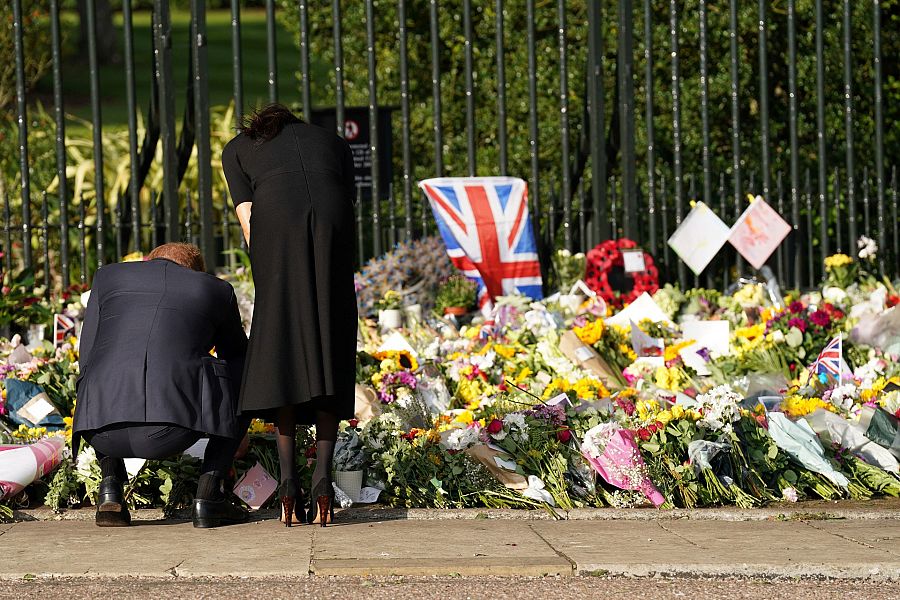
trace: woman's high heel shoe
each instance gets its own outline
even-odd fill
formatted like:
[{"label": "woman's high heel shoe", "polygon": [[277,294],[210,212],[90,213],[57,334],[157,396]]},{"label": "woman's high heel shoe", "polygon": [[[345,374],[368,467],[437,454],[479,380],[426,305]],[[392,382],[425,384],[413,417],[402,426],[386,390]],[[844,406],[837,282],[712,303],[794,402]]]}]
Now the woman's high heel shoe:
[{"label": "woman's high heel shoe", "polygon": [[301,512],[304,506],[303,491],[296,483],[296,479],[286,479],[279,487],[282,510],[280,521],[284,523],[286,527],[291,527],[295,516],[298,523],[303,523]]},{"label": "woman's high heel shoe", "polygon": [[316,485],[313,489],[312,497],[315,501],[311,507],[307,517],[307,522],[311,524],[319,523],[321,527],[325,527],[329,523],[334,522],[334,490],[330,480],[324,479]]}]

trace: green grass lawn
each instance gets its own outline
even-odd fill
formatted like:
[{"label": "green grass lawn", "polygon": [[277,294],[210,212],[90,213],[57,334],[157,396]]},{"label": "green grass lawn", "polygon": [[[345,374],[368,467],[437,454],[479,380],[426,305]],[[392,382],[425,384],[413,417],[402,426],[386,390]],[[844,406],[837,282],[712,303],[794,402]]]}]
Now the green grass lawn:
[{"label": "green grass lawn", "polygon": [[[243,10],[242,15],[242,45],[244,96],[245,109],[268,100],[266,22],[264,10]],[[207,18],[209,91],[211,105],[228,104],[232,99],[233,82],[230,11],[209,11]],[[67,114],[90,121],[90,84],[86,59],[76,58],[74,50],[78,36],[77,14],[66,14],[64,21],[68,51],[63,76],[63,84]],[[127,110],[124,63],[102,66],[100,76],[103,128],[127,127]],[[138,104],[141,113],[145,113],[149,101],[153,59],[151,45],[151,16],[149,12],[138,12],[134,17],[135,73]],[[172,13],[173,35],[173,73],[176,90],[176,123],[180,126],[185,100],[189,55],[189,36],[190,14],[181,10]],[[300,95],[295,74],[299,64],[299,51],[282,27],[277,29],[278,85],[279,99],[286,102],[299,101]],[[38,91],[45,102],[52,103],[52,81],[48,75],[39,84]],[[73,134],[85,126],[76,120],[69,123]],[[120,13],[115,21],[122,41],[122,21]]]}]

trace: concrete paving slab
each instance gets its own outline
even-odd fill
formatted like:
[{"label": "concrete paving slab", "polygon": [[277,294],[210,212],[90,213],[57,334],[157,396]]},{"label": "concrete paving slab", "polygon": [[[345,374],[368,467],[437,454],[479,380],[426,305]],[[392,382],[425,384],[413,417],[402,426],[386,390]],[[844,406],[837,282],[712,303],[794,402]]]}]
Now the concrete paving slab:
[{"label": "concrete paving slab", "polygon": [[[773,577],[817,576],[843,578],[900,579],[900,561],[886,553],[811,527],[802,522],[745,522],[661,521],[656,523],[606,523],[601,526],[585,527],[576,523],[535,523],[531,526],[557,550],[575,562],[577,573],[600,572],[641,576],[664,574],[703,576],[757,576],[762,574]],[[833,522],[822,522],[828,526]]]},{"label": "concrete paving slab", "polygon": [[0,535],[2,535],[11,529],[14,525],[13,523],[0,523]]},{"label": "concrete paving slab", "polygon": [[123,528],[98,528],[91,522],[30,522],[17,525],[2,536],[3,551],[0,555],[0,578],[20,578],[26,575],[47,576],[73,576],[100,575],[112,577],[130,575],[158,577],[172,575],[172,569],[189,555],[189,549],[179,542],[187,528],[192,528],[191,524],[174,524],[164,523]]},{"label": "concrete paving slab", "polygon": [[311,571],[318,575],[370,575],[374,574],[411,575],[429,574],[434,575],[571,575],[572,563],[559,555],[523,522],[478,520],[463,522],[393,521],[385,522],[336,524],[327,528],[315,528]]},{"label": "concrete paving slab", "polygon": [[180,536],[178,543],[187,544],[192,550],[188,555],[175,569],[174,574],[180,577],[213,576],[256,577],[285,577],[308,576],[310,569],[310,560],[312,548],[312,527],[296,525],[288,529],[276,519],[212,529],[192,530],[189,535]]},{"label": "concrete paving slab", "polygon": [[584,574],[600,571],[619,572],[634,569],[652,572],[659,557],[688,557],[696,548],[689,542],[660,528],[655,522],[624,522],[612,521],[587,523],[574,521],[560,522],[537,522],[531,524],[532,529],[559,553],[567,557],[575,566],[577,573]]},{"label": "concrete paving slab", "polygon": [[809,526],[828,533],[857,543],[869,548],[879,549],[900,560],[900,523],[886,522],[878,522],[830,521],[828,522],[807,522]]},{"label": "concrete paving slab", "polygon": [[[695,560],[702,572],[713,574],[752,575],[760,571],[787,576],[796,576],[900,578],[900,561],[888,554],[828,533],[829,528],[836,526],[839,521],[816,521],[812,522],[768,522],[764,523],[734,522],[725,523],[683,522],[660,523],[660,526],[696,545]],[[811,523],[820,524],[822,528],[812,527]]]}]

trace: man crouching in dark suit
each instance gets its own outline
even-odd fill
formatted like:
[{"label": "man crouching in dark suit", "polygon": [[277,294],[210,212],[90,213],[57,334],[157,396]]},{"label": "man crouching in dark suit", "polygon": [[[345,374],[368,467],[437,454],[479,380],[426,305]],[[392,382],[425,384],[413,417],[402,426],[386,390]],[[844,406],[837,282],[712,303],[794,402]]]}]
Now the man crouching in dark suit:
[{"label": "man crouching in dark suit", "polygon": [[172,243],[157,247],[145,262],[109,264],[96,272],[86,310],[80,343],[80,375],[77,382],[77,402],[73,426],[75,451],[80,436],[95,449],[102,472],[96,516],[97,526],[129,526],[131,518],[123,499],[123,485],[127,478],[123,458],[161,459],[180,454],[203,437],[209,437],[192,512],[194,527],[213,527],[247,520],[247,512],[230,501],[221,486],[250,421],[236,416],[237,396],[247,343],[234,291],[230,284],[206,273],[202,256],[196,245]]}]

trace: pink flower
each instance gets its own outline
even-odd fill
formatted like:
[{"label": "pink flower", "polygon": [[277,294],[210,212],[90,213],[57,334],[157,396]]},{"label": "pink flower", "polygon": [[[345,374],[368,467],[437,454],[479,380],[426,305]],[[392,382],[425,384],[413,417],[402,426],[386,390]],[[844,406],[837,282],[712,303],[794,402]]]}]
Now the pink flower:
[{"label": "pink flower", "polygon": [[788,328],[793,327],[798,329],[801,333],[805,333],[807,327],[807,323],[804,319],[800,318],[793,318],[788,321]]},{"label": "pink flower", "polygon": [[803,312],[804,308],[802,302],[798,301],[793,301],[789,306],[789,312],[796,314]]}]

